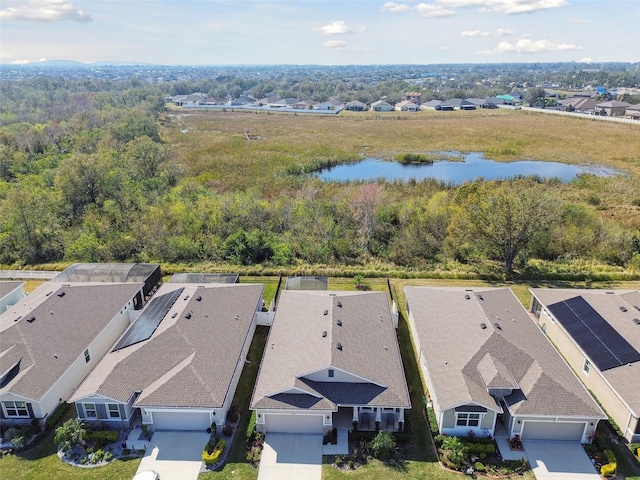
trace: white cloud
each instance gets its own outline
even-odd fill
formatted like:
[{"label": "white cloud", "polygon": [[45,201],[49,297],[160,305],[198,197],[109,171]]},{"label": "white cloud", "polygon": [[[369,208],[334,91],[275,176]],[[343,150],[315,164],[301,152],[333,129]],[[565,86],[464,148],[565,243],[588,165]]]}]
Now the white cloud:
[{"label": "white cloud", "polygon": [[468,37],[499,37],[515,33],[509,28],[503,29],[502,28],[494,31],[470,30],[462,31],[459,36]]},{"label": "white cloud", "polygon": [[584,63],[592,63],[593,61],[594,60],[590,57],[585,57],[581,59],[580,58],[579,62]]},{"label": "white cloud", "polygon": [[568,4],[567,0],[436,0],[437,4],[443,7],[451,8],[480,7],[482,11],[493,11],[511,15],[512,14],[531,13],[540,10],[563,7]]},{"label": "white cloud", "polygon": [[22,65],[31,63],[30,60],[24,59],[18,59],[13,61],[10,63],[17,65]]},{"label": "white cloud", "polygon": [[419,15],[425,17],[429,18],[438,17],[444,17],[454,15],[455,13],[454,11],[446,9],[439,5],[431,4],[419,3],[415,8]]},{"label": "white cloud", "polygon": [[582,47],[575,45],[564,43],[555,43],[548,40],[533,40],[529,38],[520,38],[514,44],[507,41],[500,42],[496,48],[492,50],[486,50],[478,52],[483,54],[492,55],[507,53],[518,53],[525,54],[551,52],[558,52],[572,50],[580,50]]},{"label": "white cloud", "polygon": [[319,27],[313,28],[313,30],[327,36],[343,34],[361,33],[367,30],[365,26],[358,26],[354,28],[349,27],[344,21],[334,21],[326,25]]},{"label": "white cloud", "polygon": [[46,23],[69,20],[83,23],[92,21],[91,17],[75,7],[69,0],[29,0],[26,4],[7,8],[0,10],[0,20],[5,21],[28,21]]},{"label": "white cloud", "polygon": [[331,40],[323,43],[323,47],[328,48],[339,50],[347,50],[348,48],[347,44],[343,41],[339,40]]},{"label": "white cloud", "polygon": [[412,9],[411,7],[405,4],[397,4],[393,2],[387,2],[381,7],[381,11],[388,11],[392,13],[408,12]]}]

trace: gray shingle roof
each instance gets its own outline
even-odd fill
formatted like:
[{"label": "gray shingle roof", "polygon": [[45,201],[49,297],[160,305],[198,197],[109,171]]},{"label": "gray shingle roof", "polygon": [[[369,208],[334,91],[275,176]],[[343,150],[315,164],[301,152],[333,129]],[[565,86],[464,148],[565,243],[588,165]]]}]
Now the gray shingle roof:
[{"label": "gray shingle roof", "polygon": [[252,339],[247,337],[256,310],[261,304],[264,285],[254,284],[208,284],[204,286],[170,283],[162,286],[156,295],[162,295],[184,286],[184,290],[149,340],[107,354],[72,396],[73,401],[94,393],[125,403],[129,401],[134,391],[141,391],[135,405],[185,407],[221,407],[225,401],[235,370],[244,366],[244,359],[240,357],[243,346]]},{"label": "gray shingle roof", "polygon": [[470,403],[475,403],[497,411],[502,409],[487,390],[486,381],[493,387],[520,386],[505,399],[513,414],[583,416],[602,417],[602,412],[576,377],[509,289],[475,288],[471,291],[460,288],[405,287],[406,299],[415,321],[420,344],[435,391],[431,392],[443,410]]},{"label": "gray shingle roof", "polygon": [[[395,330],[391,317],[387,295],[382,292],[287,291],[282,292],[267,344],[251,403],[252,408],[336,408],[338,404],[393,406],[409,408],[410,402]],[[338,369],[359,378],[359,383],[318,382],[309,380],[306,376],[326,368]],[[308,394],[290,394],[292,389]],[[321,400],[308,398],[316,396]],[[313,407],[304,406],[311,403]]]},{"label": "gray shingle roof", "polygon": [[[44,395],[116,315],[142,289],[142,284],[104,284],[98,285],[62,284],[55,281],[44,284],[0,316],[0,374],[21,358],[20,371],[17,376],[1,389],[0,394],[9,392],[38,401]],[[27,321],[34,316],[34,322]]]},{"label": "gray shingle roof", "polygon": [[[640,318],[640,290],[607,290],[585,289],[553,289],[535,288],[530,290],[535,297],[544,305],[551,305],[561,301],[580,296],[596,311],[632,346],[640,352],[640,326],[633,321],[634,318]],[[618,394],[636,414],[640,414],[640,362],[636,362],[629,365],[624,365],[601,372],[604,377]],[[619,307],[624,307],[627,311],[622,311]]]}]

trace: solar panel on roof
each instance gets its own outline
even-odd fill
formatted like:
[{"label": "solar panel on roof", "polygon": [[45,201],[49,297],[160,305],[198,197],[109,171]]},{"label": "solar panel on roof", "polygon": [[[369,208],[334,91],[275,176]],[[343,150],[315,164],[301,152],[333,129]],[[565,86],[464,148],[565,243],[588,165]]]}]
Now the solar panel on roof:
[{"label": "solar panel on roof", "polygon": [[555,317],[566,329],[595,365],[602,371],[630,363],[640,361],[640,353],[631,345],[596,311],[580,296],[579,296],[554,304],[548,307]]},{"label": "solar panel on roof", "polygon": [[147,307],[140,315],[122,338],[118,342],[112,351],[116,351],[149,339],[185,288],[180,288],[171,292],[152,299],[147,306]]}]

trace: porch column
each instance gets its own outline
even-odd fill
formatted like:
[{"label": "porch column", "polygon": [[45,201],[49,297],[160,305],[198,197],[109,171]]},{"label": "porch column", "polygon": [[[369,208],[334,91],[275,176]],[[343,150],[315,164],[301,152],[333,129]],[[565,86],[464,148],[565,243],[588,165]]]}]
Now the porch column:
[{"label": "porch column", "polygon": [[398,419],[399,422],[404,422],[404,408],[400,408],[399,410]]},{"label": "porch column", "polygon": [[359,407],[355,406],[353,408],[352,418],[352,422],[359,422]]},{"label": "porch column", "polygon": [[377,422],[381,422],[382,420],[382,409],[381,407],[377,407],[376,410],[376,414],[375,421]]}]

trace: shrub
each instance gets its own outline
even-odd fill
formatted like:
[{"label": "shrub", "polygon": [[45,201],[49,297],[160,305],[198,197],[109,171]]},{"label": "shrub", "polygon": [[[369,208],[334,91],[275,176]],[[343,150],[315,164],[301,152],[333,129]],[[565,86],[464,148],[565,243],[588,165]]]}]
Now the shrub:
[{"label": "shrub", "polygon": [[432,407],[428,407],[427,410],[427,414],[430,428],[432,435],[436,436],[439,433],[435,413]]},{"label": "shrub", "polygon": [[390,432],[384,431],[380,431],[375,437],[371,443],[371,447],[373,451],[375,457],[384,460],[390,457],[395,450],[396,446],[396,441],[394,437]]},{"label": "shrub", "polygon": [[71,405],[66,402],[61,402],[56,408],[48,418],[46,419],[45,424],[46,429],[52,429],[66,413],[69,409]]},{"label": "shrub", "polygon": [[229,437],[232,435],[233,431],[233,429],[231,425],[225,425],[222,430],[223,435]]},{"label": "shrub", "polygon": [[250,446],[254,439],[255,434],[256,430],[256,412],[257,411],[253,410],[250,417],[247,428],[246,433],[246,440],[247,446]]},{"label": "shrub", "polygon": [[602,465],[600,471],[601,475],[606,476],[610,476],[615,475],[616,469],[617,469],[617,465],[614,461],[613,463],[609,463]]},{"label": "shrub", "polygon": [[122,454],[123,456],[127,456],[131,454],[132,452],[132,450],[128,448],[123,448],[122,450]]},{"label": "shrub", "polygon": [[105,452],[104,456],[104,460],[105,462],[109,462],[112,461],[114,456],[113,455],[111,452]]},{"label": "shrub", "polygon": [[119,437],[119,432],[115,431],[105,430],[98,430],[96,431],[87,431],[85,436],[86,440],[90,440],[95,441],[99,443],[110,443],[118,441]]},{"label": "shrub", "polygon": [[204,450],[202,454],[202,461],[208,465],[212,465],[218,462],[220,456],[224,450],[226,446],[227,442],[225,439],[220,439],[217,443],[213,451],[209,451],[210,447],[210,443],[208,443]]},{"label": "shrub", "polygon": [[344,461],[344,457],[341,455],[337,455],[335,459],[335,464],[336,466],[341,467]]},{"label": "shrub", "polygon": [[605,449],[603,453],[607,463],[616,463],[616,459],[615,455],[612,450],[608,449]]},{"label": "shrub", "polygon": [[485,472],[487,469],[484,464],[480,462],[476,462],[474,465],[474,470],[478,472]]},{"label": "shrub", "polygon": [[446,437],[442,442],[442,450],[449,450],[448,456],[449,460],[453,463],[458,467],[462,465],[466,456],[468,451],[467,448],[461,441],[458,437]]}]

